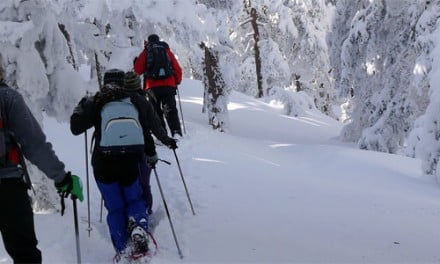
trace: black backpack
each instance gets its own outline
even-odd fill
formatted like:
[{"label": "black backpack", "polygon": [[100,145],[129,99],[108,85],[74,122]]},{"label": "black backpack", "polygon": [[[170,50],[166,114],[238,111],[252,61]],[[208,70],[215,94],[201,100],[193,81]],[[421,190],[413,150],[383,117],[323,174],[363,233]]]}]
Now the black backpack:
[{"label": "black backpack", "polygon": [[170,59],[166,51],[167,45],[159,42],[157,43],[153,43],[149,44],[146,48],[147,49],[146,68],[147,69],[145,73],[146,77],[150,79],[164,79],[169,77],[173,75],[173,70]]}]

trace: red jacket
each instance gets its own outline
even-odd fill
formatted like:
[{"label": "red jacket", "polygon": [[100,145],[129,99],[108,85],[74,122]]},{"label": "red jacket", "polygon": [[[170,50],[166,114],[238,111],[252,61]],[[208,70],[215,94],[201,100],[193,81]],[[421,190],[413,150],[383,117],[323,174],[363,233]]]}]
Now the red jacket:
[{"label": "red jacket", "polygon": [[[177,85],[181,84],[182,78],[182,71],[180,66],[177,60],[174,55],[168,47],[166,51],[171,61],[172,66],[173,70],[173,76],[167,77],[169,78],[159,80],[155,80],[147,78],[145,81],[145,89],[148,89],[156,87],[164,86],[168,86],[177,88]],[[134,70],[137,74],[142,75],[146,70],[146,60],[147,52],[145,48],[140,54],[137,59],[134,65]]]}]

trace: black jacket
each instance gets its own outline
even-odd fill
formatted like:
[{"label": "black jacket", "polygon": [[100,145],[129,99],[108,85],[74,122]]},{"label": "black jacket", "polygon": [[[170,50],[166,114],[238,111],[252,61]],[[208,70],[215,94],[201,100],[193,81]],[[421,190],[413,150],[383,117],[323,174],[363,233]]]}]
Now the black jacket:
[{"label": "black jacket", "polygon": [[[139,91],[129,92],[125,90],[114,88],[109,89],[105,89],[90,97],[84,97],[75,108],[70,120],[71,130],[74,135],[78,135],[84,132],[91,127],[95,127],[95,141],[99,143],[101,135],[101,118],[100,113],[103,106],[108,102],[115,100],[126,98],[130,98],[131,102],[135,105],[139,113],[139,120],[143,129],[145,146],[144,145],[145,155],[152,156],[156,155],[155,147],[151,132],[161,141],[164,142],[168,139],[166,132],[161,125],[160,121],[151,105],[147,100],[143,91]],[[105,155],[96,150],[97,144],[95,145],[92,157],[92,164],[97,160],[97,155]]]}]

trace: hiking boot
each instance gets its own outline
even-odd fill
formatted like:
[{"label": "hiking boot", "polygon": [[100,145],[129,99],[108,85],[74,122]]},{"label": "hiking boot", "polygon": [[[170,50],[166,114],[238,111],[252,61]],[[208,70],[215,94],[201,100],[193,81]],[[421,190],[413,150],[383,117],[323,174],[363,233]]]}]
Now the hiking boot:
[{"label": "hiking boot", "polygon": [[132,258],[134,259],[142,257],[146,255],[147,255],[149,249],[148,247],[148,243],[149,241],[147,232],[142,228],[139,226],[135,226],[137,227],[134,227],[131,233],[131,238],[133,245]]}]

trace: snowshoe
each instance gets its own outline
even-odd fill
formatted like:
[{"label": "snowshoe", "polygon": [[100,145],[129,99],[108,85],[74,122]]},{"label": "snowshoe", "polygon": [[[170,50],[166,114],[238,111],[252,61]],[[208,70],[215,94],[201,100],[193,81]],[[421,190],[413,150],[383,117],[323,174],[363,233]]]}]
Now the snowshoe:
[{"label": "snowshoe", "polygon": [[124,251],[120,252],[116,253],[116,254],[113,258],[113,263],[115,264],[123,262],[122,260],[127,258],[126,252]]},{"label": "snowshoe", "polygon": [[131,233],[132,249],[131,255],[131,259],[135,260],[145,256],[148,254],[148,249],[149,251],[148,245],[149,239],[147,232],[142,228],[138,226],[134,227]]},{"label": "snowshoe", "polygon": [[[151,233],[147,231],[148,241],[152,241],[154,247],[151,251],[149,248],[147,252],[145,252],[137,254],[133,251],[130,257],[129,258],[129,263],[132,264],[142,264],[149,263],[153,257],[154,256],[157,254],[158,249],[158,245],[155,239]],[[133,248],[133,243],[132,246]]]}]

